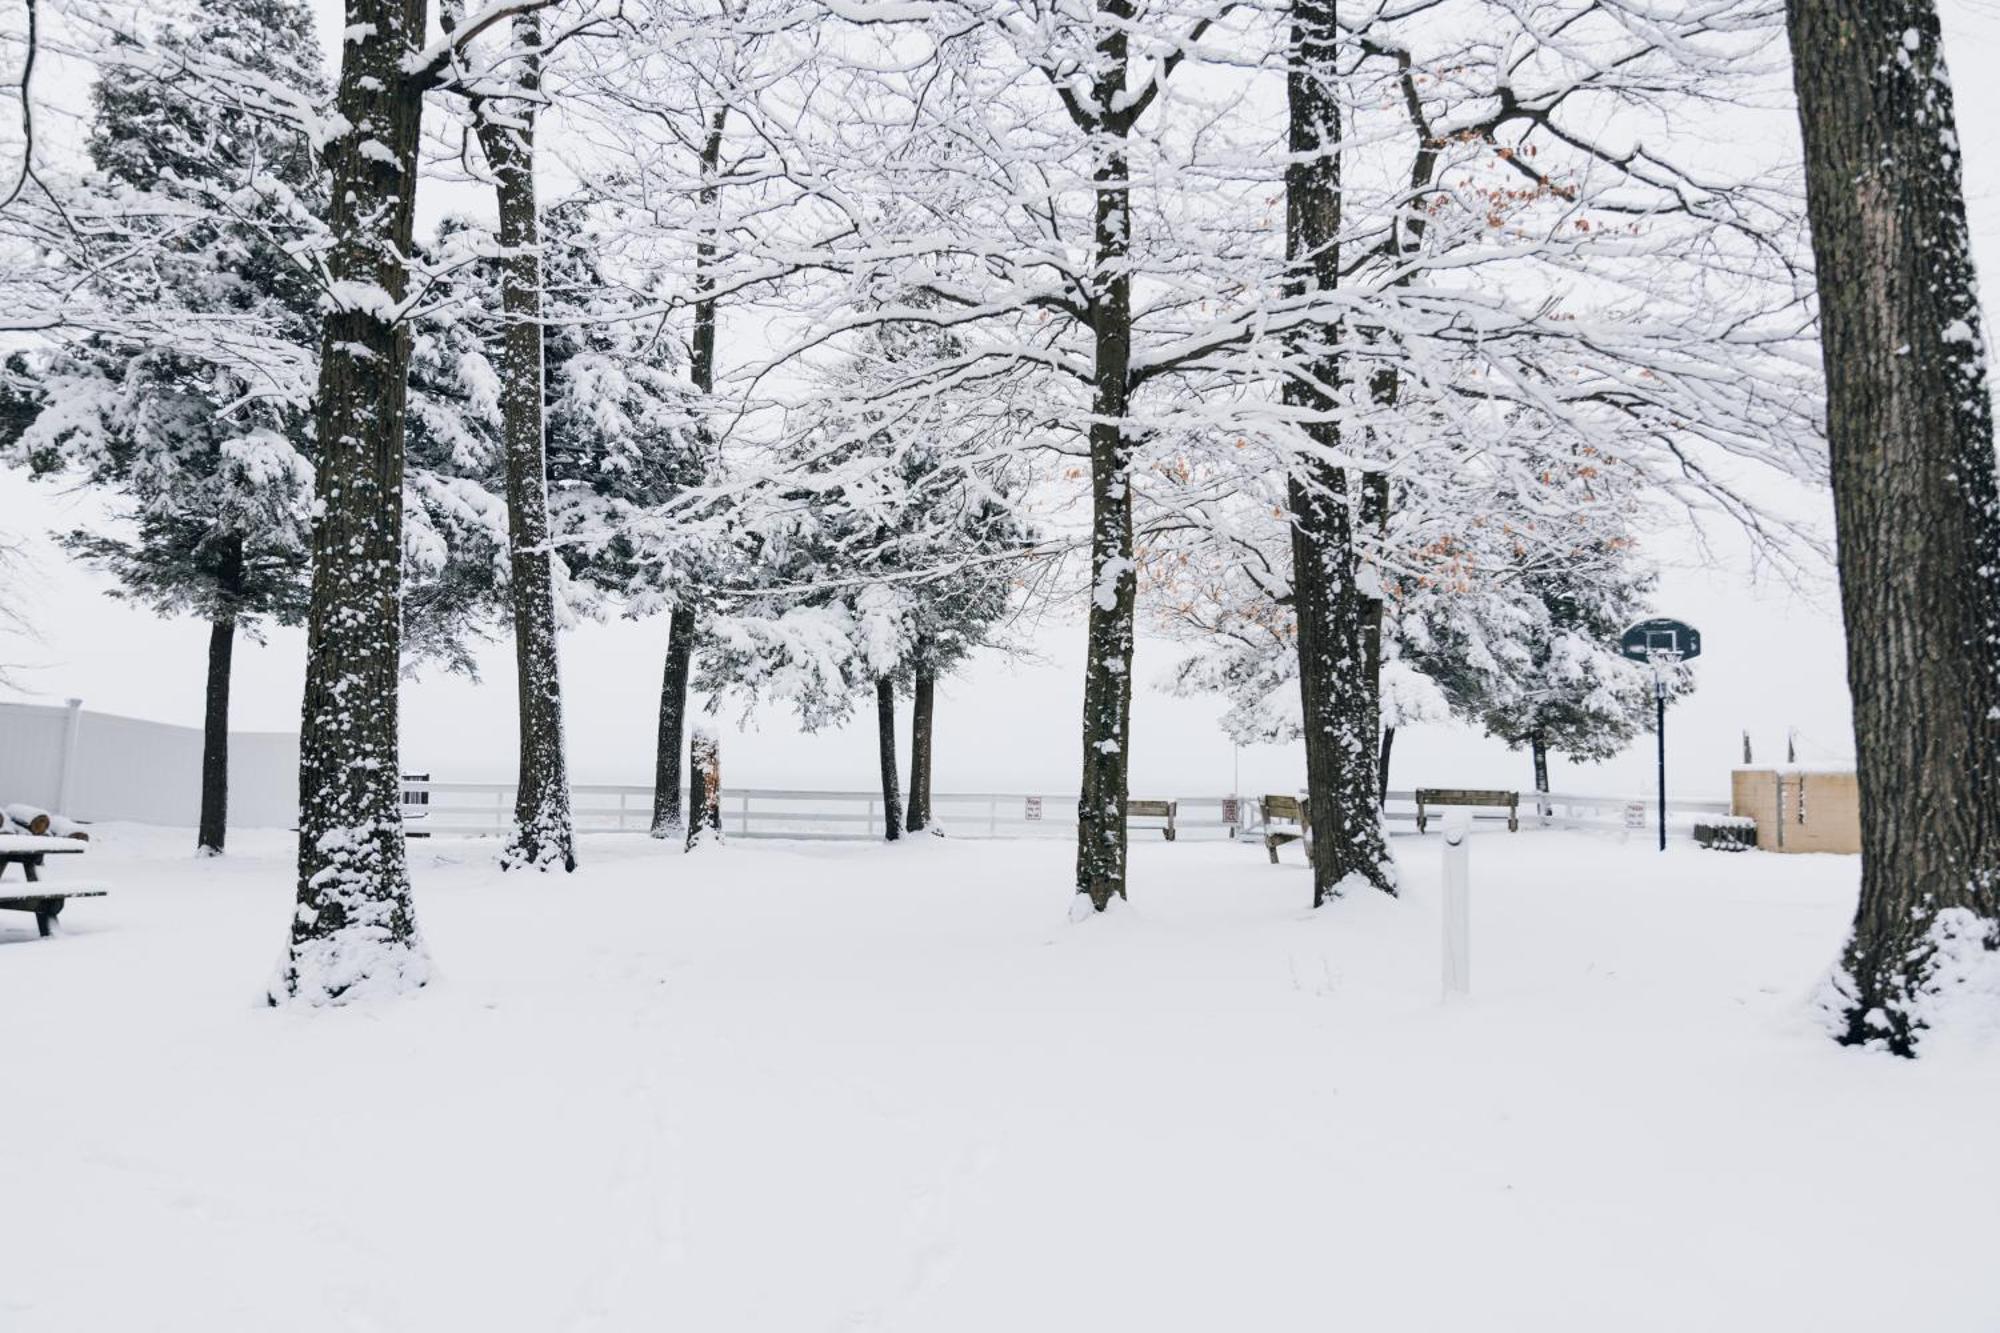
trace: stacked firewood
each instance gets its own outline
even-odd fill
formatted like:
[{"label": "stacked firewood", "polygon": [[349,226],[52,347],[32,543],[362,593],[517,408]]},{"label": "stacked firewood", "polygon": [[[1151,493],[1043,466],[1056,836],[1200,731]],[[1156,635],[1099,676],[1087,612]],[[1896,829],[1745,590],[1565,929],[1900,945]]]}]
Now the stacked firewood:
[{"label": "stacked firewood", "polygon": [[75,821],[32,805],[20,803],[0,805],[0,834],[19,834],[67,838],[80,841],[90,841],[90,835],[82,825]]}]

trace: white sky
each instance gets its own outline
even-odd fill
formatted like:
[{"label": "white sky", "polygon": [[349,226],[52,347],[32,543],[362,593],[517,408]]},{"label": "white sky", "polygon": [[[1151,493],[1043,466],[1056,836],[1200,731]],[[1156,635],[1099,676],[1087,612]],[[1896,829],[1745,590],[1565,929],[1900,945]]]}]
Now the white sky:
[{"label": "white sky", "polygon": [[[1753,576],[1740,540],[1715,532],[1716,561],[1706,562],[1686,534],[1655,537],[1654,554],[1667,563],[1656,609],[1696,624],[1705,634],[1696,692],[1669,715],[1670,786],[1677,795],[1724,796],[1728,768],[1741,760],[1741,731],[1750,730],[1760,760],[1782,757],[1786,728],[1799,729],[1801,760],[1851,754],[1838,605],[1831,574],[1803,591]],[[40,626],[42,642],[11,650],[28,697],[52,701],[76,695],[91,709],[196,726],[201,716],[207,627],[189,619],[165,621],[108,597],[109,582],[72,566],[42,534],[83,522],[90,502],[0,472],[0,529],[30,537],[31,586],[8,588]],[[1034,661],[984,659],[939,690],[937,789],[1073,793],[1078,765],[1082,624],[1054,618],[1042,625]],[[665,622],[591,624],[565,636],[562,647],[572,774],[577,781],[649,782]],[[503,641],[481,653],[482,683],[433,675],[403,691],[405,764],[445,780],[508,780],[514,775],[516,727],[511,646]],[[1141,641],[1133,721],[1133,790],[1139,796],[1218,794],[1228,791],[1237,755],[1215,724],[1219,703],[1171,699],[1148,687],[1177,657],[1175,644]],[[725,780],[733,786],[867,788],[875,783],[872,708],[844,728],[805,737],[775,708],[745,733],[723,728]],[[1392,785],[1529,785],[1529,759],[1464,728],[1438,725],[1399,733]],[[303,667],[303,631],[273,630],[266,646],[238,644],[233,717],[237,730],[296,730]],[[2000,50],[2000,7],[1991,0],[1944,0],[1948,58],[1957,75],[1961,126],[1991,125],[2000,114],[2000,87],[1974,75]],[[1966,132],[1967,182],[1976,247],[1986,274],[2000,264],[2000,141]],[[1654,783],[1650,735],[1619,757],[1598,766],[1555,765],[1556,789],[1642,793]],[[1241,791],[1290,790],[1303,781],[1302,755],[1292,747],[1254,747],[1241,752]],[[323,37],[338,31],[338,4],[317,0]],[[1797,503],[1825,508],[1824,497],[1800,497]]]}]

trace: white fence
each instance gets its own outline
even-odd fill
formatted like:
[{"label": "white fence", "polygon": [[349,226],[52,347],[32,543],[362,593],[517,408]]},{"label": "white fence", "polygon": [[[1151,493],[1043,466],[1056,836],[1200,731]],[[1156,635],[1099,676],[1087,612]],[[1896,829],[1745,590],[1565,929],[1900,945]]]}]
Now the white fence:
[{"label": "white fence", "polygon": [[[725,832],[728,837],[862,841],[881,837],[880,792],[725,788],[721,796]],[[1038,796],[1019,793],[941,793],[932,795],[933,822],[953,836],[979,838],[1074,837],[1075,795]],[[511,825],[514,785],[405,780],[405,809],[410,831],[443,835],[493,836],[505,833]],[[1652,829],[1658,816],[1653,801],[1615,796],[1522,792],[1519,818],[1522,828]],[[579,833],[643,833],[651,827],[652,787],[576,783],[571,788],[574,819]],[[1192,839],[1227,839],[1258,823],[1256,799],[1212,796],[1177,798],[1176,836]],[[1729,813],[1728,801],[1668,800],[1669,823],[1684,832],[1698,815]],[[1415,832],[1414,791],[1390,791],[1385,816],[1393,831]],[[1135,818],[1130,825],[1139,836],[1164,827],[1163,819]],[[1505,825],[1505,810],[1474,810],[1477,823]]]},{"label": "white fence", "polygon": [[[121,820],[192,828],[198,822],[203,741],[200,729],[85,711],[73,700],[67,707],[0,703],[0,800],[38,805],[83,820]],[[236,732],[230,735],[230,823],[237,827],[291,828],[297,819],[298,739],[293,734]]]},{"label": "white fence", "polygon": [[[84,820],[120,820],[191,828],[198,819],[202,739],[201,730],[85,711],[73,700],[69,707],[0,703],[0,800],[37,804]],[[863,840],[880,837],[880,792],[727,788],[723,794],[725,832],[734,837]],[[230,734],[230,823],[237,828],[291,828],[297,823],[298,737],[284,733]],[[1074,794],[944,793],[932,797],[934,822],[953,836],[978,838],[1073,837]],[[406,808],[412,832],[482,836],[502,834],[509,828],[515,791],[513,784],[406,781]],[[1651,800],[1559,793],[1540,797],[1551,813],[1536,813],[1536,793],[1522,792],[1522,827],[1651,828],[1657,815]],[[571,795],[578,829],[584,833],[645,832],[650,826],[653,790],[643,785],[576,784]],[[1232,838],[1258,821],[1256,797],[1180,796],[1175,828],[1182,839]],[[1669,822],[1684,829],[1696,815],[1728,813],[1727,801],[1668,801]],[[1414,831],[1414,792],[1390,791],[1385,813],[1393,831]],[[1138,837],[1162,827],[1162,820],[1135,818],[1131,824]],[[1477,810],[1474,818],[1484,826],[1506,819],[1503,811]],[[1142,788],[1136,798],[1175,799]]]}]

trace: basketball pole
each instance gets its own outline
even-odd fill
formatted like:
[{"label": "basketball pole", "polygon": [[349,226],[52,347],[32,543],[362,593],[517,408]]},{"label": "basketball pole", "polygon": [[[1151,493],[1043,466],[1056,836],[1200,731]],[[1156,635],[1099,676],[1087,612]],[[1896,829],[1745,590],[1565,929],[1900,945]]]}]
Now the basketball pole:
[{"label": "basketball pole", "polygon": [[1666,754],[1664,724],[1667,691],[1665,674],[1656,660],[1654,666],[1656,706],[1657,768],[1658,792],[1658,850],[1665,851],[1667,846],[1666,777]]}]

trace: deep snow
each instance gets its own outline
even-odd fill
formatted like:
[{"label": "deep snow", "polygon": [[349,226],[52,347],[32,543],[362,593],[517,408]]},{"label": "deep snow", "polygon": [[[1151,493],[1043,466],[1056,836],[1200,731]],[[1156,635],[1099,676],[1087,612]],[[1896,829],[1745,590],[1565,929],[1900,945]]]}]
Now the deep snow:
[{"label": "deep snow", "polygon": [[493,842],[412,842],[412,871],[439,980],[421,996],[319,1013],[266,1010],[261,990],[283,949],[290,899],[284,839],[244,837],[223,861],[195,861],[189,834],[111,827],[94,850],[47,875],[109,881],[113,897],[73,905],[61,938],[35,941],[31,917],[0,913],[0,1327],[10,1332],[590,1330],[1382,1330],[1993,1329],[1992,1246],[2000,1231],[2000,1048],[1960,1042],[1915,1063],[1834,1048],[1814,1028],[1807,1000],[1839,945],[1855,887],[1854,859],[1652,850],[1641,838],[1552,833],[1474,836],[1471,998],[1440,1000],[1438,837],[1396,839],[1407,898],[1356,897],[1314,917],[1296,847],[1273,869],[1256,847],[1138,839],[1130,909],[1069,925],[1065,845],[917,839],[896,847],[736,843],[687,858],[646,839],[588,838],[575,877],[496,871]]}]

